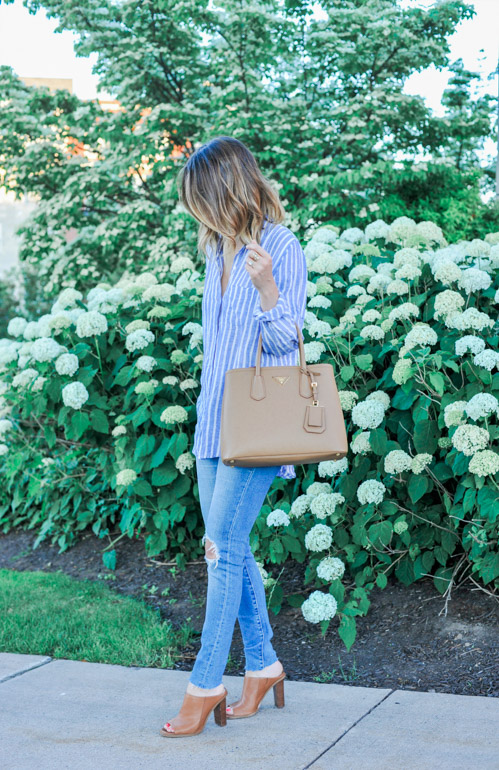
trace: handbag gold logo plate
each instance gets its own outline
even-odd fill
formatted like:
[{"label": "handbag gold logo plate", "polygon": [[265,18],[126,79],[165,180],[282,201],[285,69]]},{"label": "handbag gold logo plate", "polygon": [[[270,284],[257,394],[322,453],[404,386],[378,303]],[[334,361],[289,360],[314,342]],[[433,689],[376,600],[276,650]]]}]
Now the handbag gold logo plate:
[{"label": "handbag gold logo plate", "polygon": [[280,385],[284,385],[289,379],[289,377],[287,377],[273,376],[272,378],[278,382],[279,382]]}]

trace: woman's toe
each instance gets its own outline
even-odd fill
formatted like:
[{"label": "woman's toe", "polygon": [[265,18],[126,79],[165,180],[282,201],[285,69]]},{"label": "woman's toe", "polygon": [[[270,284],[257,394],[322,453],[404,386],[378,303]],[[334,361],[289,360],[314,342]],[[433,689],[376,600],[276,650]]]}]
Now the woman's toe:
[{"label": "woman's toe", "polygon": [[234,713],[233,712],[233,711],[232,707],[228,706],[226,708],[226,712],[230,714]]},{"label": "woman's toe", "polygon": [[164,727],[164,729],[168,732],[174,732],[174,728],[173,727],[170,723],[166,723]]}]

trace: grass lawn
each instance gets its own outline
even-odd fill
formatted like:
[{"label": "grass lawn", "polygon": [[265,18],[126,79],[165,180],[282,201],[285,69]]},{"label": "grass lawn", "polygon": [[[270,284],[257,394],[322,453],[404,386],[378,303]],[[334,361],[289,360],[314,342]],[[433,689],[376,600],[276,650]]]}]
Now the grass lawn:
[{"label": "grass lawn", "polygon": [[162,621],[158,612],[137,599],[116,594],[107,586],[91,581],[80,581],[64,574],[0,569],[0,652],[48,655],[52,657],[133,666],[169,668],[173,666],[181,648],[190,641],[191,631],[188,623],[175,631],[168,621]]}]

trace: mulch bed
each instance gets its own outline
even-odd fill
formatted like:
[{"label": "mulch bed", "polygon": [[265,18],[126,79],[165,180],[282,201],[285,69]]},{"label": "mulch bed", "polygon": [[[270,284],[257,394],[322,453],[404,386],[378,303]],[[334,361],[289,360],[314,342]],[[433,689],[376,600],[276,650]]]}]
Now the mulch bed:
[{"label": "mulch bed", "polygon": [[[323,639],[320,628],[304,621],[301,610],[284,605],[278,615],[270,614],[274,634],[273,643],[290,680],[318,681],[364,686],[475,695],[499,696],[499,600],[468,583],[454,589],[445,614],[445,603],[429,579],[407,587],[394,582],[382,591],[376,588],[371,595],[372,605],[366,618],[357,619],[357,639],[351,651],[347,652],[337,633],[337,622],[333,621]],[[117,592],[142,598],[177,627],[188,620],[197,633],[192,644],[184,650],[176,665],[176,669],[189,671],[199,648],[206,590],[206,566],[204,562],[189,564],[184,572],[177,570],[174,575],[160,557],[153,559],[146,556],[143,540],[121,540],[117,545],[117,567],[113,573],[103,567],[101,555],[103,541],[88,533],[70,550],[59,555],[58,547],[43,543],[36,549],[31,549],[36,535],[28,531],[14,531],[0,537],[0,567],[18,570],[61,571],[80,579],[101,580],[112,573],[116,578],[104,581]],[[285,595],[303,590],[303,565],[289,561],[280,576]],[[227,674],[244,674],[244,655],[239,627],[236,623]],[[283,565],[274,566],[273,573],[276,577]],[[147,592],[153,585],[159,588],[153,595]],[[167,596],[159,595],[167,589]]]}]

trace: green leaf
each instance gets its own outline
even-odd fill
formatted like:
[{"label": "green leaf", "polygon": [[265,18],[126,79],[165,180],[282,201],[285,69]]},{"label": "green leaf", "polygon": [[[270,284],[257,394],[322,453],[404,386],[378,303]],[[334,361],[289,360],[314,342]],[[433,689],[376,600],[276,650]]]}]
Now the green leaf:
[{"label": "green leaf", "polygon": [[296,608],[300,607],[305,599],[305,597],[301,594],[291,594],[286,597],[287,602],[290,606]]},{"label": "green leaf", "polygon": [[413,436],[415,449],[419,453],[427,453],[432,454],[437,450],[439,434],[438,426],[436,421],[428,420],[421,420],[416,423]]},{"label": "green leaf", "polygon": [[479,506],[480,514],[488,519],[492,523],[494,524],[499,515],[499,492],[489,487],[484,486],[478,493],[477,500]]},{"label": "green leaf", "polygon": [[436,570],[433,580],[436,589],[443,595],[447,589],[449,585],[452,575],[453,569],[449,567],[441,567]]},{"label": "green leaf", "polygon": [[428,378],[435,391],[440,395],[443,395],[445,391],[445,379],[443,375],[439,372],[429,372]]},{"label": "green leaf", "polygon": [[152,453],[154,449],[155,443],[155,435],[150,435],[143,433],[145,434],[140,435],[136,442],[135,447],[133,458],[136,463],[139,458],[145,457]]},{"label": "green leaf", "polygon": [[354,367],[350,365],[345,365],[347,366],[343,366],[340,370],[340,375],[344,382],[350,381],[349,380],[354,376],[355,372],[355,371]]},{"label": "green leaf", "polygon": [[386,452],[387,443],[388,439],[387,436],[386,431],[380,428],[378,428],[370,431],[369,442],[374,453],[379,456],[384,456]]},{"label": "green leaf", "polygon": [[73,414],[71,418],[72,434],[72,439],[78,440],[83,434],[89,426],[90,423],[87,413],[76,410]]},{"label": "green leaf", "polygon": [[168,452],[170,445],[175,439],[176,434],[171,435],[173,436],[163,438],[160,445],[151,457],[150,466],[152,469],[156,468],[161,465]]},{"label": "green leaf", "polygon": [[411,499],[414,503],[421,499],[428,489],[430,484],[429,480],[426,476],[413,474],[409,479],[408,486],[408,492]]},{"label": "green leaf", "polygon": [[110,551],[105,551],[102,555],[102,559],[105,567],[111,570],[114,570],[116,566],[116,552],[114,549]]},{"label": "green leaf", "polygon": [[152,473],[152,484],[157,487],[167,485],[173,482],[179,473],[172,462],[173,461],[168,460],[158,467],[154,469]]},{"label": "green leaf", "polygon": [[405,585],[409,585],[414,582],[415,578],[413,563],[409,557],[404,557],[399,563],[395,570],[395,574],[397,578],[401,582]]},{"label": "green leaf", "polygon": [[373,358],[372,354],[360,354],[356,355],[354,360],[360,370],[367,371],[372,368]]},{"label": "green leaf", "polygon": [[485,584],[491,582],[499,577],[499,552],[489,552],[484,557],[480,566],[479,573]]},{"label": "green leaf", "polygon": [[102,433],[109,434],[109,425],[108,420],[106,414],[102,410],[98,409],[94,409],[91,413],[90,418],[91,424],[95,431]]},{"label": "green leaf", "polygon": [[376,582],[377,586],[381,589],[383,589],[386,587],[388,580],[386,574],[382,573],[378,573],[376,577]]},{"label": "green leaf", "polygon": [[356,636],[356,623],[355,618],[344,615],[341,618],[338,631],[340,637],[344,643],[348,652],[354,643]]},{"label": "green leaf", "polygon": [[143,479],[138,479],[133,485],[133,493],[139,496],[143,497],[152,495],[153,491],[151,486],[147,480]]},{"label": "green leaf", "polygon": [[395,393],[392,400],[392,404],[393,408],[400,410],[406,410],[410,408],[419,395],[417,391],[413,389],[406,393],[400,386]]}]

